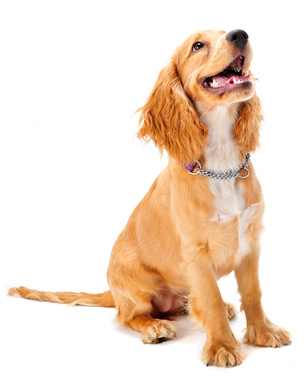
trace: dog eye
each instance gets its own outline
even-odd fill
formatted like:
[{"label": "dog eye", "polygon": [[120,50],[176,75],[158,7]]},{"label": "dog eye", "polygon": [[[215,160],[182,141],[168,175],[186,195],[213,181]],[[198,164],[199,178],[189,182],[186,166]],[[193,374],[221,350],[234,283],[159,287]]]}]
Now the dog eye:
[{"label": "dog eye", "polygon": [[197,51],[201,49],[203,46],[204,48],[204,44],[201,42],[199,41],[195,43],[194,44],[192,48],[192,51]]}]

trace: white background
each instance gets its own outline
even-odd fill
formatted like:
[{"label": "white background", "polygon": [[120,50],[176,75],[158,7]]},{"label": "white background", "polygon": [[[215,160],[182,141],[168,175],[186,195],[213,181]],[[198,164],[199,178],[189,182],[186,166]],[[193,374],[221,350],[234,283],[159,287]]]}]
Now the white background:
[{"label": "white background", "polygon": [[[0,386],[1,390],[75,390],[162,389],[206,389],[209,385],[215,389],[248,390],[288,387],[301,379],[305,365],[306,261],[306,188],[305,184],[306,110],[306,57],[305,12],[302,1],[215,2],[190,0],[162,1],[20,1],[9,0],[0,2],[0,299]],[[201,29],[223,29],[228,31],[238,28],[247,30],[254,50],[253,72],[260,80],[256,89],[262,101],[266,118],[262,132],[262,147],[252,158],[266,198],[265,232],[262,238],[261,277],[264,307],[270,319],[292,331],[293,345],[280,349],[265,349],[241,346],[247,357],[242,366],[233,369],[207,368],[200,361],[206,334],[187,319],[181,318],[176,321],[179,331],[178,339],[155,346],[142,345],[139,334],[114,325],[115,309],[75,307],[7,298],[6,289],[15,284],[43,290],[102,292],[107,289],[106,272],[111,248],[133,210],[167,162],[152,145],[144,145],[135,138],[139,116],[133,114],[146,100],[161,68],[165,65],[175,48],[190,34]],[[231,274],[220,282],[223,297],[239,306],[235,280]],[[244,315],[240,314],[231,327],[241,341],[245,325]]]}]

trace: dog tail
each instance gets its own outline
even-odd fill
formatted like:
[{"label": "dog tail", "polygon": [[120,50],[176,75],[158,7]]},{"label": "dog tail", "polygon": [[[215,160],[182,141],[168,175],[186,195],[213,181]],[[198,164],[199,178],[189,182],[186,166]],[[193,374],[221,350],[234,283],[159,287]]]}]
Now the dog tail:
[{"label": "dog tail", "polygon": [[19,288],[13,287],[8,291],[8,295],[12,296],[16,294],[24,298],[28,299],[32,299],[42,301],[67,304],[74,306],[75,305],[91,306],[106,307],[115,307],[114,299],[110,290],[103,293],[95,294],[86,293],[82,292],[81,293],[67,292],[54,292],[33,290],[22,286],[18,287]]}]

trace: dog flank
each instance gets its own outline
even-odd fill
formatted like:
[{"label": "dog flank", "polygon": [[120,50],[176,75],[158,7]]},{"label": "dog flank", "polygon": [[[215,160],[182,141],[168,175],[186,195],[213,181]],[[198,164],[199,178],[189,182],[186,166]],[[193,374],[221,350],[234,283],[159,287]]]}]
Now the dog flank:
[{"label": "dog flank", "polygon": [[[229,321],[235,314],[233,306],[223,301],[216,280],[234,270],[241,299],[241,308],[246,314],[247,327],[244,341],[259,346],[279,347],[291,343],[290,335],[287,331],[276,326],[266,316],[261,303],[261,291],[258,272],[264,203],[261,187],[256,175],[252,162],[248,165],[249,177],[220,180],[192,174],[185,168],[184,163],[200,162],[203,168],[214,170],[227,170],[235,167],[244,161],[245,154],[253,152],[259,147],[260,125],[263,118],[260,100],[255,91],[255,79],[250,70],[252,50],[248,36],[242,29],[229,32],[208,30],[193,34],[176,49],[170,61],[160,73],[157,81],[145,105],[141,108],[139,138],[147,142],[152,140],[162,154],[165,150],[169,156],[168,165],[157,178],[146,195],[133,212],[113,247],[107,274],[110,290],[102,294],[39,292],[22,287],[10,289],[9,293],[32,299],[86,305],[115,306],[117,311],[116,319],[122,325],[140,332],[144,343],[157,343],[176,337],[176,328],[170,320],[161,319],[168,315],[189,312],[198,326],[206,328],[207,337],[203,352],[202,361],[207,365],[230,367],[241,364],[244,359],[239,343],[232,332]],[[204,44],[195,46],[196,41]]]}]

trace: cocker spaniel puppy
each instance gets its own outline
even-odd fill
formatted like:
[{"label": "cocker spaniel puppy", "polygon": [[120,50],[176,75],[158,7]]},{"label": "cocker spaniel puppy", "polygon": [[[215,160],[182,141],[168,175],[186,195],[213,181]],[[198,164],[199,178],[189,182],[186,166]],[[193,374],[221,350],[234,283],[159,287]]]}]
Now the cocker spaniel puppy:
[{"label": "cocker spaniel puppy", "polygon": [[192,35],[176,49],[170,61],[161,72],[150,96],[141,110],[139,138],[153,141],[160,151],[166,150],[169,158],[167,168],[157,177],[149,191],[133,212],[127,224],[114,245],[107,274],[110,290],[102,294],[40,292],[22,287],[11,289],[8,293],[34,299],[75,304],[117,307],[117,322],[142,333],[143,343],[156,343],[173,338],[177,332],[172,321],[165,319],[165,315],[188,311],[199,326],[206,328],[207,336],[202,359],[205,364],[227,367],[241,364],[244,357],[229,325],[229,319],[234,316],[233,306],[223,302],[216,280],[232,271],[235,272],[242,303],[241,308],[246,314],[247,326],[244,342],[260,346],[280,347],[291,343],[289,333],[273,324],[264,313],[261,302],[261,291],[258,275],[259,245],[264,207],[261,187],[250,159],[259,144],[259,130],[262,117],[260,102],[255,92],[255,80],[249,69],[252,61],[252,48],[247,33],[241,29],[227,33],[220,31],[201,31]]}]

